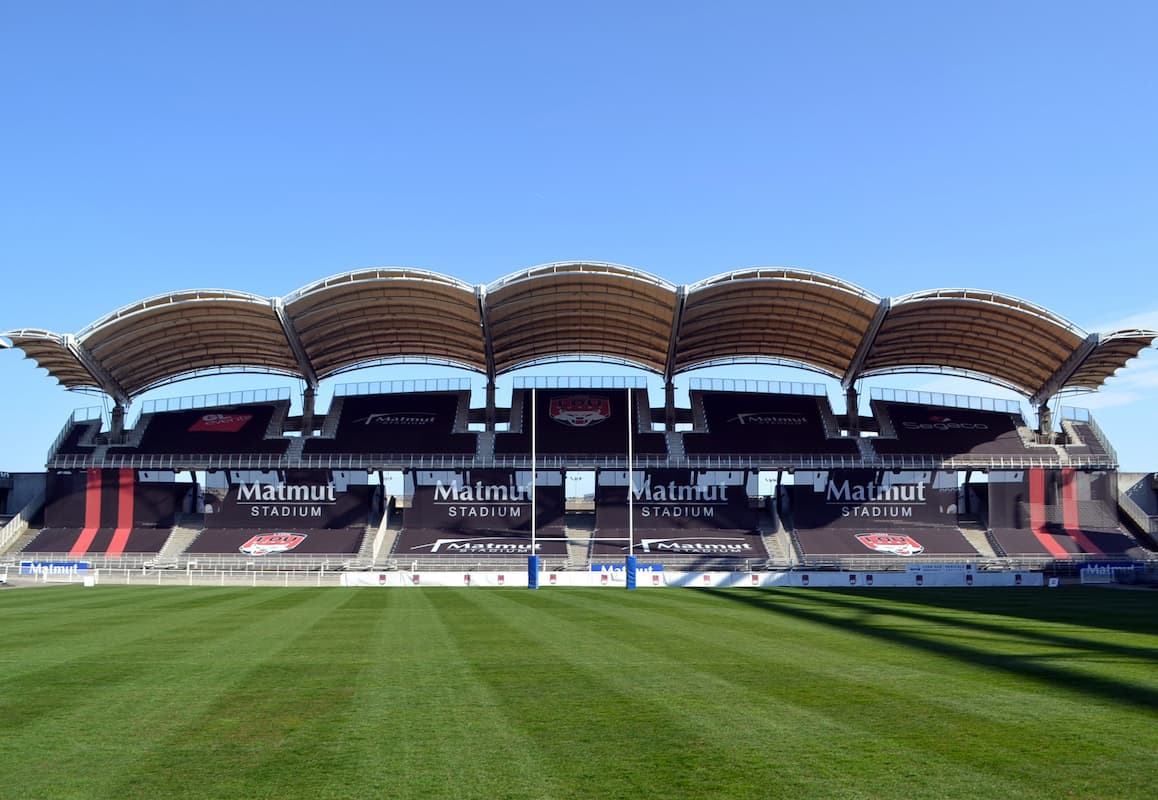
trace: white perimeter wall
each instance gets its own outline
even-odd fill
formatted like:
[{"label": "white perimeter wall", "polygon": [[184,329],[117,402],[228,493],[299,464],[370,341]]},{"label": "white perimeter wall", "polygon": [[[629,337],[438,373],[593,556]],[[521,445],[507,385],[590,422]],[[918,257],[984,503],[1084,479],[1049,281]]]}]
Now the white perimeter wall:
[{"label": "white perimeter wall", "polygon": [[[640,570],[637,574],[638,589],[666,587],[702,588],[779,587],[860,587],[867,588],[890,587],[982,587],[1043,586],[1043,574],[1038,572],[992,572],[978,573],[962,570],[946,570],[929,572],[883,573],[857,572],[795,572],[787,573],[685,572],[669,571],[653,572]],[[389,572],[344,572],[340,578],[343,586],[432,587],[528,587],[527,571],[483,572],[419,572],[393,571]],[[618,570],[602,572],[563,572],[541,573],[539,588],[548,589],[554,586],[602,586],[624,588],[624,572]]]}]

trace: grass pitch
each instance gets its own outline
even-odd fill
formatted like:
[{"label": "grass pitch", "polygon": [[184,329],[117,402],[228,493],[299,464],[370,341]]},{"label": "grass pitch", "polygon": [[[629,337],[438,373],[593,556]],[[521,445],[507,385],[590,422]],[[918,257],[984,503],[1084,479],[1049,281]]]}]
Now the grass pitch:
[{"label": "grass pitch", "polygon": [[0,592],[0,796],[18,798],[493,798],[746,797],[755,798],[1152,797],[1158,771],[1158,593],[1084,588],[996,590],[841,590],[403,589],[263,589],[64,586]]}]

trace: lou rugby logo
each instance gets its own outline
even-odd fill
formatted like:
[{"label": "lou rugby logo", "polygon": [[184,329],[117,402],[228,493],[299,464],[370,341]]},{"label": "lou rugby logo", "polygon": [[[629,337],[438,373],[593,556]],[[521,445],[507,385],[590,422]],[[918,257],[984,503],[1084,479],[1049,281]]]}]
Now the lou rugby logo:
[{"label": "lou rugby logo", "polygon": [[869,549],[878,552],[907,557],[922,554],[925,548],[918,541],[907,535],[880,533],[859,534],[856,537],[859,542]]},{"label": "lou rugby logo", "polygon": [[602,422],[609,418],[611,414],[610,398],[604,396],[574,395],[575,396],[556,397],[551,399],[549,409],[550,418],[561,424],[573,427],[589,427]]},{"label": "lou rugby logo", "polygon": [[253,536],[239,547],[240,552],[250,555],[264,555],[288,552],[293,550],[306,540],[307,535],[302,534],[279,532],[280,533],[262,534]]}]

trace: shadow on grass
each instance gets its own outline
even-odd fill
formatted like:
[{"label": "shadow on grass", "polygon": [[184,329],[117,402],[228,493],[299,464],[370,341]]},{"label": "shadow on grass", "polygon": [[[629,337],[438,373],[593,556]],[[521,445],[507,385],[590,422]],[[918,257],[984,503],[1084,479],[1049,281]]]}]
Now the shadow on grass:
[{"label": "shadow on grass", "polygon": [[[957,588],[924,588],[915,593],[912,588],[887,588],[873,589],[874,596],[916,605],[968,612],[981,612],[1044,622],[1158,636],[1158,592],[1146,589],[1119,590],[1101,587],[1068,586],[1049,591],[1049,602],[1041,602],[1041,592],[1034,589],[1012,588],[961,589]],[[835,587],[824,591],[850,597],[864,596],[866,589]],[[1103,601],[1106,597],[1113,600],[1113,613],[1105,613]]]},{"label": "shadow on grass", "polygon": [[[842,590],[833,591],[818,589],[790,593],[778,590],[735,591],[714,588],[701,590],[722,599],[762,610],[852,632],[886,642],[977,665],[991,670],[1017,675],[1071,692],[1104,699],[1131,707],[1158,711],[1158,691],[1152,687],[1064,668],[1043,662],[1056,660],[1066,654],[1020,654],[1008,651],[996,652],[941,638],[930,638],[899,627],[871,623],[877,614],[906,618],[929,624],[957,628],[962,634],[999,635],[1010,637],[1012,642],[1029,640],[1036,644],[1072,648],[1088,653],[1099,653],[1109,658],[1151,663],[1158,670],[1158,649],[1125,646],[991,623],[954,615],[920,611],[891,604],[876,609],[864,602],[876,596],[862,593],[856,602],[842,596]],[[949,609],[978,613],[977,607],[952,605]],[[841,616],[831,616],[826,612],[839,612]],[[905,597],[907,603],[917,598]]]}]

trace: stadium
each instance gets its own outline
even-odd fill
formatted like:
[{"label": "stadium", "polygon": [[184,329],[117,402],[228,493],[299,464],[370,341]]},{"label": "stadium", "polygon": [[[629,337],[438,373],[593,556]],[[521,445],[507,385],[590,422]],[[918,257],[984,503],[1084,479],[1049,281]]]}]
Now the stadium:
[{"label": "stadium", "polygon": [[[948,288],[888,299],[835,277],[791,268],[735,271],[684,286],[620,265],[567,261],[513,273],[483,286],[412,268],[363,270],[328,277],[281,298],[224,290],[187,291],[130,302],[74,334],[20,328],[0,335],[67,389],[101,398],[65,420],[41,471],[0,477],[0,574],[4,579],[3,793],[24,797],[907,797],[1147,797],[1153,790],[1158,492],[1154,474],[1125,473],[1093,416],[1058,399],[1095,390],[1158,338],[1154,330],[1085,331],[1035,303],[992,292]],[[1015,392],[1029,404],[991,397],[864,386],[865,379],[923,373],[969,377]],[[272,373],[297,386],[158,397],[183,380],[218,375],[237,384]],[[818,382],[722,377],[732,366],[808,370]],[[363,368],[389,369],[390,380],[339,383]],[[576,375],[583,360],[616,366],[613,376]]]},{"label": "stadium", "polygon": [[[359,270],[320,280],[279,299],[222,290],[191,291],[133,301],[73,335],[25,328],[4,333],[4,344],[32,358],[66,389],[103,395],[105,404],[75,412],[51,447],[43,474],[8,475],[0,547],[9,574],[168,580],[306,580],[320,583],[523,585],[1026,585],[1053,578],[1135,581],[1154,579],[1157,502],[1153,475],[1118,475],[1115,451],[1088,412],[1058,404],[1059,396],[1096,389],[1158,336],[1148,329],[1087,332],[1029,301],[983,291],[943,289],[886,299],[835,277],[794,269],[735,270],[683,287],[623,265],[568,262],[534,267],[476,287],[442,274],[409,269]],[[1029,424],[1016,401],[873,388],[866,405],[857,388],[866,377],[923,372],[967,376],[1019,392],[1037,420]],[[268,373],[292,377],[302,387],[147,400],[130,425],[126,415],[139,396],[191,377],[222,373]],[[711,369],[744,363],[798,367],[840,382],[846,411],[836,414],[823,384],[710,377]],[[631,367],[636,373],[611,377],[516,375],[530,366],[593,360]],[[398,364],[399,380],[335,384],[328,410],[315,407],[322,385],[358,368]],[[406,364],[443,365],[480,376],[412,379]],[[676,402],[676,380],[703,371],[687,383],[687,406]],[[511,378],[510,405],[497,404],[497,383]]]}]

